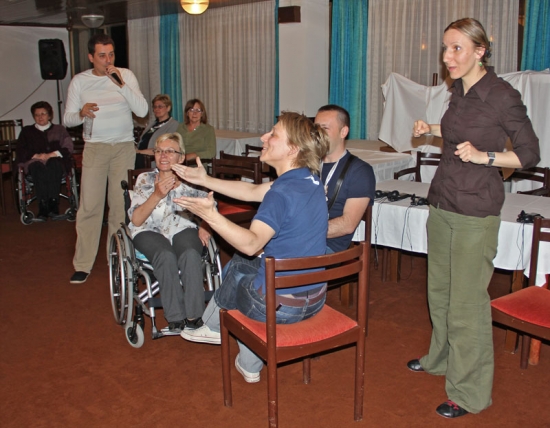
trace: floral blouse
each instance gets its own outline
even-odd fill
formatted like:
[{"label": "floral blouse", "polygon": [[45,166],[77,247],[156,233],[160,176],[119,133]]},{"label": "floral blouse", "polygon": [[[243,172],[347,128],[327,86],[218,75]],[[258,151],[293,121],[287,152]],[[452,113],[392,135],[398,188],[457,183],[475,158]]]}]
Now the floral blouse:
[{"label": "floral blouse", "polygon": [[[185,209],[174,203],[174,199],[182,196],[195,197],[207,197],[207,193],[196,189],[184,183],[181,183],[176,189],[170,191],[158,204],[144,223],[140,226],[136,226],[130,222],[129,227],[133,237],[143,231],[150,231],[160,233],[172,242],[173,236],[178,233],[187,228],[198,228],[194,215]],[[134,210],[142,204],[153,194],[155,179],[159,172],[156,170],[153,172],[147,172],[139,175],[136,181],[132,198],[131,206],[127,212],[131,220]]]}]

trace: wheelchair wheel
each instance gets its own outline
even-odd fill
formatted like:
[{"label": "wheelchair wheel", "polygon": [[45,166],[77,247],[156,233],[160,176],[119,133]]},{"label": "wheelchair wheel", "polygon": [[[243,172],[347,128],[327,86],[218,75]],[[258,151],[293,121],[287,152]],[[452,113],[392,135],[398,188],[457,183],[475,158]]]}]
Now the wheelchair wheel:
[{"label": "wheelchair wheel", "polygon": [[71,207],[72,208],[68,208],[65,212],[66,217],[67,215],[67,221],[72,222],[76,221],[76,211]]},{"label": "wheelchair wheel", "polygon": [[140,324],[131,323],[125,327],[125,335],[128,342],[132,347],[136,348],[140,348],[144,343],[144,334],[143,329]]},{"label": "wheelchair wheel", "polygon": [[203,257],[203,261],[205,269],[205,291],[212,292],[220,287],[222,280],[222,268],[219,250],[216,243],[212,237],[209,241],[207,251]]},{"label": "wheelchair wheel", "polygon": [[111,238],[109,248],[109,262],[110,284],[111,301],[114,317],[117,324],[123,324],[128,304],[126,296],[127,292],[127,284],[129,267],[125,257],[125,248],[120,236],[121,234],[119,229]]},{"label": "wheelchair wheel", "polygon": [[29,225],[33,223],[34,215],[35,214],[31,211],[26,211],[22,213],[20,217],[21,221],[24,225]]}]

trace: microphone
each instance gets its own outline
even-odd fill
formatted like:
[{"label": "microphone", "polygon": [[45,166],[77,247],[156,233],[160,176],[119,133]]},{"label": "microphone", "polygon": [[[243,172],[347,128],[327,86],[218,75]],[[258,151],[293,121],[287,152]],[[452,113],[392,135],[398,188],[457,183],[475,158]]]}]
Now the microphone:
[{"label": "microphone", "polygon": [[109,75],[120,85],[122,85],[122,82],[120,78],[116,73],[116,72]]}]

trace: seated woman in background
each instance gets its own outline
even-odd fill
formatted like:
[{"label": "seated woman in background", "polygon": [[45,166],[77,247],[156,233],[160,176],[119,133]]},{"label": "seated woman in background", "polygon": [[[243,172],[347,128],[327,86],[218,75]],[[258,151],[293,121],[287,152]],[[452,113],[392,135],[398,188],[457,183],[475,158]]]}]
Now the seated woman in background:
[{"label": "seated woman in background", "polygon": [[154,269],[154,274],[159,282],[162,305],[164,309],[164,316],[170,325],[160,331],[168,335],[179,335],[186,323],[199,319],[203,312],[205,303],[201,258],[203,247],[208,244],[210,234],[204,222],[197,226],[194,215],[175,204],[174,198],[183,196],[206,197],[206,192],[198,190],[182,182],[171,169],[173,165],[182,163],[185,158],[185,152],[181,137],[178,133],[162,134],[156,141],[153,151],[157,168],[154,172],[146,172],[138,176],[134,188],[134,193],[128,215],[131,220],[129,225],[135,248],[147,257]]},{"label": "seated woman in background", "polygon": [[159,94],[153,98],[152,102],[153,112],[156,119],[154,123],[148,125],[144,130],[137,145],[135,167],[137,169],[146,168],[146,156],[153,156],[154,143],[159,136],[163,134],[176,132],[180,123],[170,116],[172,105],[169,95],[165,94]]},{"label": "seated woman in background", "polygon": [[[330,144],[326,132],[303,115],[297,113],[283,112],[273,130],[262,137],[263,147],[260,159],[276,169],[278,179],[258,185],[242,181],[222,180],[207,176],[201,162],[197,159],[198,169],[174,164],[173,169],[184,179],[236,199],[262,202],[248,230],[230,221],[218,212],[211,192],[207,198],[182,197],[175,200],[177,204],[200,216],[228,243],[246,256],[235,254],[221,286],[215,292],[199,322],[186,326],[181,335],[186,340],[204,343],[221,344],[219,308],[238,309],[251,319],[265,322],[265,257],[288,258],[313,256],[325,254],[328,225],[328,213],[324,188],[319,176],[321,160],[328,150]],[[277,323],[295,323],[313,316],[323,308],[326,295],[326,284],[314,284],[301,287],[289,288],[277,292]],[[236,368],[248,383],[259,382],[263,361],[247,347],[239,343],[240,352],[235,361]],[[255,257],[262,249],[265,256]]]},{"label": "seated woman in background", "polygon": [[194,153],[204,161],[216,157],[216,140],[215,131],[212,126],[207,124],[207,113],[204,104],[198,99],[191,99],[186,103],[184,111],[184,123],[179,125],[177,132],[182,136],[185,148],[187,153]]},{"label": "seated woman in background", "polygon": [[17,158],[16,163],[19,167],[23,167],[26,174],[29,174],[32,178],[36,195],[39,205],[39,211],[35,221],[46,221],[49,216],[55,220],[66,218],[59,215],[59,197],[61,181],[64,173],[69,172],[72,166],[73,141],[64,126],[52,124],[53,114],[52,106],[47,101],[39,101],[31,106],[31,111],[36,124],[23,127],[18,139],[16,151]]}]

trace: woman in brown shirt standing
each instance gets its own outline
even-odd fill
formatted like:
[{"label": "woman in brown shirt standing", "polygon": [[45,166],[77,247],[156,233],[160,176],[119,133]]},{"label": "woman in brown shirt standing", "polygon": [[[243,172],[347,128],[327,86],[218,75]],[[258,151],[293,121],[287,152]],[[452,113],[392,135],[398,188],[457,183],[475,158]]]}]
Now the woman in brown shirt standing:
[{"label": "woman in brown shirt standing", "polygon": [[[421,120],[415,122],[412,134],[417,137],[428,132],[444,138],[442,158],[429,190],[430,215],[427,223],[428,239],[428,300],[433,329],[428,355],[409,361],[408,367],[413,371],[445,376],[448,401],[437,407],[436,412],[444,417],[455,418],[469,413],[478,413],[490,405],[494,366],[490,299],[487,290],[494,269],[493,260],[496,254],[501,210],[504,200],[504,189],[498,167],[525,168],[535,166],[540,160],[538,141],[518,91],[494,73],[493,68],[485,65],[491,54],[489,41],[482,25],[476,19],[464,18],[452,23],[446,28],[443,38],[443,60],[454,82],[450,89],[452,94],[450,104],[439,125],[430,125]],[[513,151],[504,150],[507,137],[512,141]]]}]

